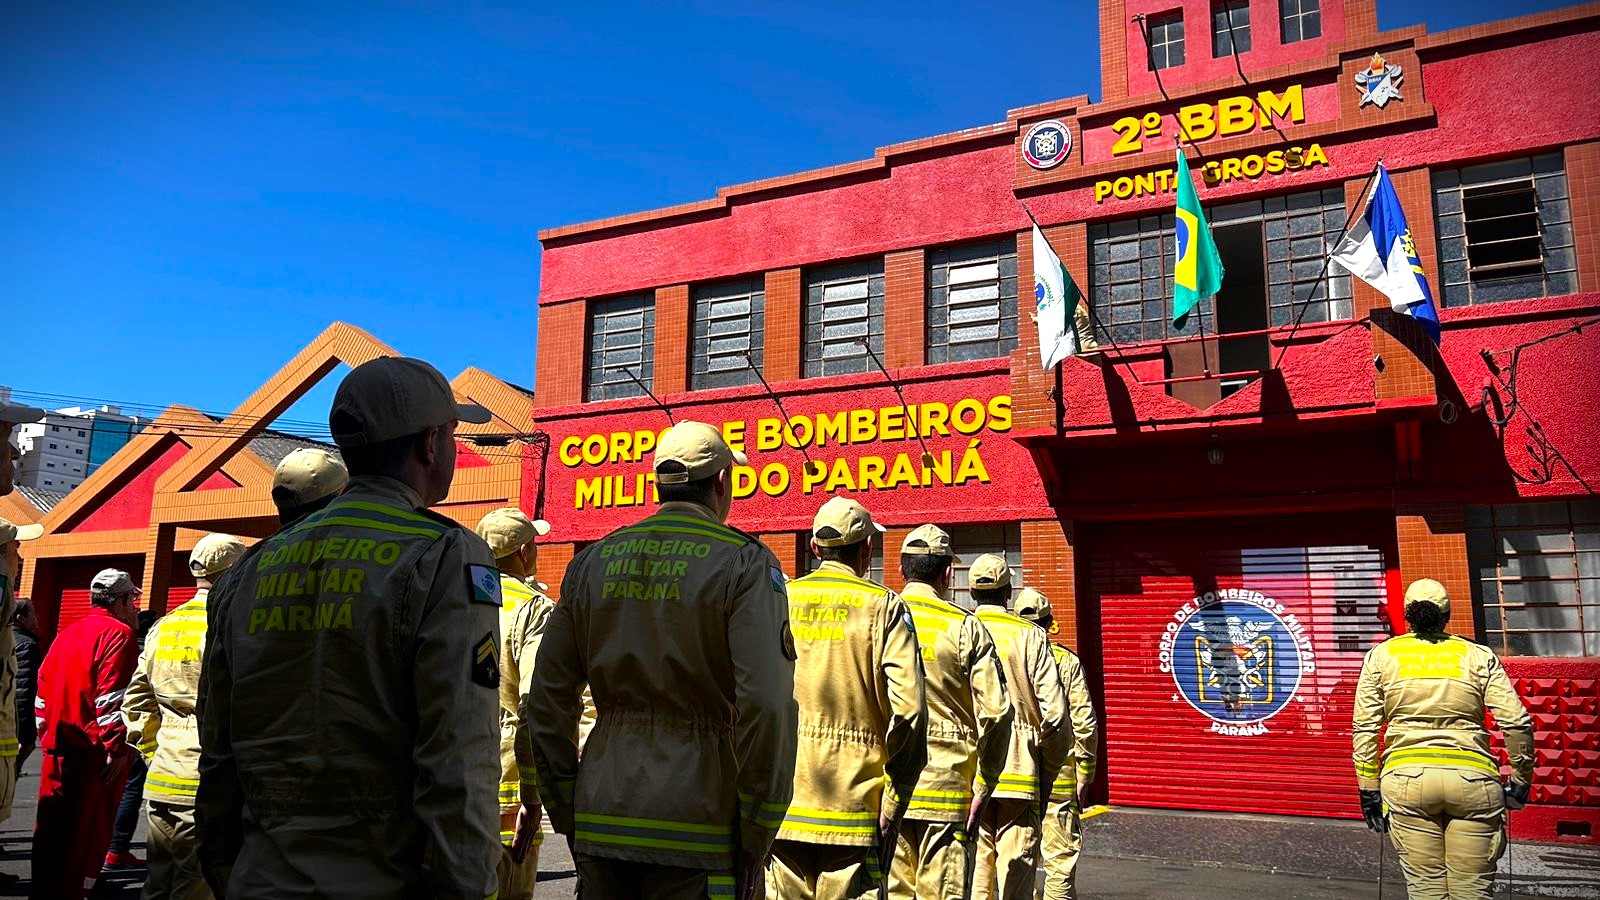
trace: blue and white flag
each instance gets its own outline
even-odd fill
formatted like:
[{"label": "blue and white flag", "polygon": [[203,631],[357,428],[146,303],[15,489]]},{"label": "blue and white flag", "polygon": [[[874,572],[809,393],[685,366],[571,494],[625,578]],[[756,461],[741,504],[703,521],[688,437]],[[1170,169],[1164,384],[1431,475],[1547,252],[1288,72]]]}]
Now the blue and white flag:
[{"label": "blue and white flag", "polygon": [[1411,316],[1419,322],[1436,344],[1442,339],[1437,310],[1415,248],[1405,215],[1386,170],[1380,162],[1364,214],[1354,222],[1349,232],[1332,255],[1332,260],[1388,297],[1394,311]]}]

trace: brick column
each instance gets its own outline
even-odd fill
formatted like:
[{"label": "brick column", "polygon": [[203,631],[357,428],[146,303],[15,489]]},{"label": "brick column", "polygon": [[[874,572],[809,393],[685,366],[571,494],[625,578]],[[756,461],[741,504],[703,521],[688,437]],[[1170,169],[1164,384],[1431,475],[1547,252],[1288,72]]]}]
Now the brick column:
[{"label": "brick column", "polygon": [[800,573],[800,546],[798,536],[792,532],[781,532],[760,535],[761,540],[778,560],[783,571],[792,577],[797,577]]},{"label": "brick column", "polygon": [[[1375,375],[1375,388],[1379,399],[1434,395],[1437,388],[1430,363],[1437,355],[1425,333],[1415,323],[1391,310],[1388,299],[1364,282],[1352,276],[1353,313],[1357,318],[1370,315],[1372,320],[1371,339],[1373,355],[1382,359],[1382,367]],[[1438,307],[1443,308],[1443,299],[1438,285],[1437,252],[1431,183],[1428,169],[1414,169],[1390,174],[1397,196],[1406,212],[1416,249]],[[1346,183],[1347,209],[1362,202],[1361,190],[1367,179],[1361,178]]]},{"label": "brick column", "polygon": [[[1467,639],[1477,639],[1465,535],[1464,512],[1461,506],[1402,504],[1397,507],[1396,518],[1402,593],[1416,578],[1432,578],[1445,586],[1451,601],[1450,632]],[[1406,626],[1402,620],[1391,624],[1397,633],[1404,633]]]},{"label": "brick column", "polygon": [[[1102,0],[1099,6],[1099,26],[1102,87],[1102,104],[1127,97],[1127,29],[1138,27],[1129,21],[1124,0]],[[1209,34],[1208,29],[1196,29],[1196,35]]]},{"label": "brick column", "polygon": [[539,306],[535,407],[565,406],[580,403],[584,397],[584,382],[587,370],[586,301],[576,300],[563,303]]},{"label": "brick column", "polygon": [[917,249],[887,254],[885,258],[885,365],[891,369],[918,367],[926,363],[926,255],[924,250]]},{"label": "brick column", "polygon": [[[1011,387],[1015,426],[1020,429],[1029,428],[1055,427],[1057,423],[1057,401],[1050,397],[1057,384],[1056,373],[1042,371],[1035,324],[1033,320],[1032,281],[1033,263],[1031,229],[1017,234],[1019,310],[1019,346],[1011,355]],[[1045,235],[1081,289],[1086,291],[1088,283],[1088,265],[1087,226],[1081,223],[1045,227]]]},{"label": "brick column", "polygon": [[1058,633],[1051,636],[1053,640],[1076,651],[1078,647],[1075,562],[1072,544],[1073,523],[1054,520],[1021,522],[1022,562],[1025,572],[1024,584],[1044,594],[1050,601]]},{"label": "brick column", "polygon": [[141,580],[141,588],[144,593],[145,608],[165,613],[170,607],[168,594],[172,583],[172,568],[175,550],[176,525],[150,525],[147,547],[151,548],[145,554],[143,576]]},{"label": "brick column", "polygon": [[884,585],[898,592],[904,588],[905,581],[900,571],[900,550],[907,536],[914,528],[902,527],[890,527],[880,536],[884,566]]},{"label": "brick column", "polygon": [[576,546],[571,543],[538,544],[538,553],[536,578],[546,584],[552,598],[559,599],[559,591],[568,566],[576,554]]},{"label": "brick column", "polygon": [[655,337],[653,391],[658,395],[685,392],[688,388],[690,325],[692,312],[687,284],[657,289],[655,293]]},{"label": "brick column", "polygon": [[1600,291],[1600,199],[1590,187],[1600,178],[1600,141],[1567,146],[1564,151],[1566,173],[1578,271],[1578,286],[1580,291],[1589,292]]},{"label": "brick column", "polygon": [[801,271],[797,268],[766,272],[765,283],[765,338],[764,359],[765,377],[772,382],[795,380],[801,376],[801,336],[802,324]]}]

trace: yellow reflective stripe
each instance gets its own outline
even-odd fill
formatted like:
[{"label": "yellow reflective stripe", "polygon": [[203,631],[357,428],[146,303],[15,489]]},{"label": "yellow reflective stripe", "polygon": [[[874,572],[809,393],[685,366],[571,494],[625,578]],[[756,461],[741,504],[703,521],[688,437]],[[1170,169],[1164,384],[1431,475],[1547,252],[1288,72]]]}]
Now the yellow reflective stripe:
[{"label": "yellow reflective stripe", "polygon": [[707,845],[676,839],[655,838],[623,833],[616,833],[597,831],[591,828],[578,827],[575,831],[576,840],[610,845],[642,847],[721,856],[731,853],[731,843],[720,845]]},{"label": "yellow reflective stripe", "polygon": [[[314,523],[310,523],[312,527],[324,525],[346,525],[405,535],[436,538],[443,534],[443,530],[404,526],[381,522],[377,520],[352,517],[333,516],[321,518]],[[305,529],[305,525],[283,534],[294,534]]]},{"label": "yellow reflective stripe", "polygon": [[1410,748],[1391,751],[1384,760],[1383,771],[1387,772],[1401,765],[1431,765],[1473,768],[1499,775],[1501,769],[1493,760],[1478,752],[1443,748]]},{"label": "yellow reflective stripe", "polygon": [[656,524],[654,519],[646,519],[638,524],[615,532],[613,536],[659,532],[678,534],[684,534],[705,537],[739,546],[743,546],[747,542],[711,530],[674,525]]},{"label": "yellow reflective stripe", "polygon": [[518,771],[520,776],[525,782],[530,781],[536,781],[538,777],[538,771],[536,767],[526,766],[519,766]]},{"label": "yellow reflective stripe", "polygon": [[658,514],[645,520],[651,522],[672,522],[715,531],[744,542],[744,536],[735,530],[721,524],[698,518],[668,514]]},{"label": "yellow reflective stripe", "polygon": [[774,829],[779,827],[789,807],[787,803],[762,802],[757,809],[752,795],[740,791],[739,798],[741,816],[754,822],[759,826]]},{"label": "yellow reflective stripe", "polygon": [[354,500],[345,500],[335,505],[335,509],[342,509],[351,508],[390,515],[405,520],[429,524],[437,527],[439,523],[413,511],[386,505]]},{"label": "yellow reflective stripe", "polygon": [[957,620],[965,618],[965,613],[956,612],[913,598],[901,597],[914,610],[924,611],[951,620]]},{"label": "yellow reflective stripe", "polygon": [[786,830],[795,830],[814,833],[851,834],[875,834],[877,829],[877,815],[870,812],[842,812],[804,808],[790,807],[783,821],[782,828]]},{"label": "yellow reflective stripe", "polygon": [[736,888],[734,876],[730,875],[708,874],[707,879],[707,892],[710,897],[733,896]]},{"label": "yellow reflective stripe", "polygon": [[1358,761],[1354,763],[1354,768],[1358,775],[1372,777],[1376,777],[1379,773],[1379,767],[1376,765],[1364,763]]},{"label": "yellow reflective stripe", "polygon": [[725,855],[732,852],[733,836],[731,826],[595,814],[580,813],[575,816],[577,840],[595,843],[674,850],[712,855]]},{"label": "yellow reflective stripe", "polygon": [[187,796],[196,795],[199,782],[193,779],[173,778],[151,774],[147,776],[147,785],[157,791]]},{"label": "yellow reflective stripe", "polygon": [[699,823],[694,823],[599,814],[577,813],[574,820],[579,823],[622,826],[696,834],[731,837],[733,829],[729,826]]}]

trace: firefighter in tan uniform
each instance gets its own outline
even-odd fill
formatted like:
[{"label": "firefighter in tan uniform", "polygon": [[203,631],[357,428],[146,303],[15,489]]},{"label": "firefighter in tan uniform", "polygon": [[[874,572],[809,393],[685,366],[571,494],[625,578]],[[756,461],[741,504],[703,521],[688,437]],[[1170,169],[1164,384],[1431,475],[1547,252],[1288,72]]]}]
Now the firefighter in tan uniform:
[{"label": "firefighter in tan uniform", "polygon": [[[655,513],[586,547],[571,561],[537,656],[535,679],[522,711],[544,807],[555,830],[569,838],[585,899],[624,897],[654,900],[733,896],[738,888],[758,888],[762,869],[792,790],[795,752],[794,659],[782,574],[777,561],[759,540],[725,525],[733,500],[733,466],[748,464],[711,425],[682,420],[661,436],[652,461],[661,505]],[[591,686],[598,718],[580,761],[576,737],[585,683]]]},{"label": "firefighter in tan uniform", "polygon": [[246,552],[243,543],[228,534],[209,534],[195,544],[188,563],[198,589],[194,597],[163,616],[148,633],[133,677],[125,693],[122,715],[128,730],[128,738],[149,765],[145,786],[149,820],[148,873],[143,891],[144,898],[208,898],[213,895],[203,879],[198,861],[194,809],[199,772],[199,735],[195,709],[207,623],[207,597],[214,583]]},{"label": "firefighter in tan uniform", "polygon": [[[1045,771],[1042,781],[1051,783],[1049,801],[1045,809],[1041,832],[1042,865],[1046,874],[1041,893],[1048,900],[1068,900],[1077,896],[1075,874],[1082,847],[1081,816],[1081,794],[1094,780],[1098,748],[1098,725],[1081,662],[1075,653],[1058,643],[1051,642],[1050,647],[1065,691],[1071,726],[1057,732],[1056,740],[1070,743],[1070,747],[1051,756],[1061,761],[1054,771]],[[1051,605],[1043,594],[1029,587],[1019,591],[1015,603],[1015,615],[1040,626],[1048,634],[1056,634]]]},{"label": "firefighter in tan uniform", "polygon": [[969,893],[978,815],[1003,770],[1010,743],[1011,709],[1000,664],[988,633],[975,616],[947,600],[956,556],[947,533],[935,525],[924,525],[910,532],[901,545],[900,569],[907,583],[901,595],[912,615],[923,662],[928,720],[928,757],[898,833],[889,886],[890,897],[959,900]]},{"label": "firefighter in tan uniform", "polygon": [[[1486,647],[1445,633],[1449,618],[1448,594],[1439,582],[1421,578],[1406,590],[1403,611],[1411,632],[1388,640],[1368,652],[1358,681],[1353,720],[1354,761],[1364,817],[1371,829],[1390,832],[1413,900],[1490,900],[1497,863],[1504,850],[1505,809],[1520,809],[1527,802],[1534,765],[1532,721],[1494,653]],[[1503,784],[1484,722],[1488,710],[1504,733],[1510,768],[1509,784]],[[1380,731],[1384,738],[1380,769]]]},{"label": "firefighter in tan uniform", "polygon": [[[17,776],[16,766],[20,746],[17,734],[16,696],[17,663],[15,657],[15,626],[13,620],[17,604],[14,592],[20,571],[20,542],[38,539],[45,530],[37,524],[16,525],[0,517],[0,822],[10,817]],[[0,444],[0,453],[9,452],[9,444]]]},{"label": "firefighter in tan uniform", "polygon": [[814,518],[811,548],[821,563],[817,571],[788,583],[790,610],[799,656],[795,685],[801,723],[794,783],[794,796],[778,836],[767,877],[768,900],[836,900],[879,895],[885,887],[886,866],[892,860],[896,830],[917,785],[927,755],[924,681],[914,622],[906,603],[885,587],[865,579],[881,529],[858,502],[835,496],[823,505]]},{"label": "firefighter in tan uniform", "polygon": [[480,538],[427,508],[445,499],[454,476],[458,422],[486,423],[487,410],[457,403],[445,378],[430,365],[415,359],[380,358],[356,367],[339,385],[330,413],[330,429],[352,476],[347,491],[325,507],[267,539],[212,592],[199,707],[202,753],[197,815],[206,878],[228,899],[307,896],[330,898],[415,897],[481,900],[495,896],[498,856],[498,617],[502,600],[494,559]]},{"label": "firefighter in tan uniform", "polygon": [[1038,864],[1041,818],[1061,756],[1061,742],[1052,739],[1067,723],[1068,709],[1060,675],[1043,629],[1006,611],[1012,588],[1009,568],[1003,557],[987,553],[974,561],[967,572],[972,596],[978,605],[977,616],[991,634],[1005,673],[1014,716],[1008,758],[993,795],[980,818],[979,849],[973,896],[977,900],[1020,900],[1033,897]]},{"label": "firefighter in tan uniform", "polygon": [[501,772],[499,784],[501,857],[499,868],[499,900],[531,900],[537,876],[538,846],[542,841],[536,770],[527,759],[520,767],[515,749],[529,740],[520,717],[521,704],[531,687],[537,651],[554,603],[528,583],[536,570],[537,538],[550,533],[549,522],[533,519],[517,507],[506,507],[486,513],[475,529],[496,557],[503,598],[500,617],[502,646],[500,658],[500,744]]}]

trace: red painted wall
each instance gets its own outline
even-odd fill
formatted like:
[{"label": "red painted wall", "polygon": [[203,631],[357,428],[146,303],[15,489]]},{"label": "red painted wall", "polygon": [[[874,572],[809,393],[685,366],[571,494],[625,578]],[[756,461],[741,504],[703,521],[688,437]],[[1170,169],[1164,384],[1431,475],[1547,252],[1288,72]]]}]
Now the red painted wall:
[{"label": "red painted wall", "polygon": [[160,477],[190,450],[189,446],[175,438],[171,438],[161,453],[119,490],[109,496],[103,503],[69,531],[76,532],[149,528],[155,486]]},{"label": "red painted wall", "polygon": [[[1212,0],[1126,0],[1126,14],[1129,21],[1125,34],[1128,95],[1159,94],[1155,73],[1150,71],[1145,44],[1138,25],[1131,20],[1136,15],[1155,16],[1182,9],[1184,17],[1186,62],[1183,66],[1160,71],[1161,83],[1170,94],[1177,89],[1219,79],[1237,77],[1233,55],[1213,59],[1211,12]],[[1251,50],[1239,54],[1239,63],[1247,74],[1270,68],[1319,58],[1345,38],[1346,28],[1344,3],[1328,0],[1321,4],[1322,37],[1284,45],[1281,39],[1279,0],[1250,0]]]},{"label": "red painted wall", "polygon": [[1524,840],[1600,843],[1600,659],[1507,658],[1503,661],[1534,721],[1536,768],[1531,799],[1535,805],[1511,815],[1512,837]]}]

